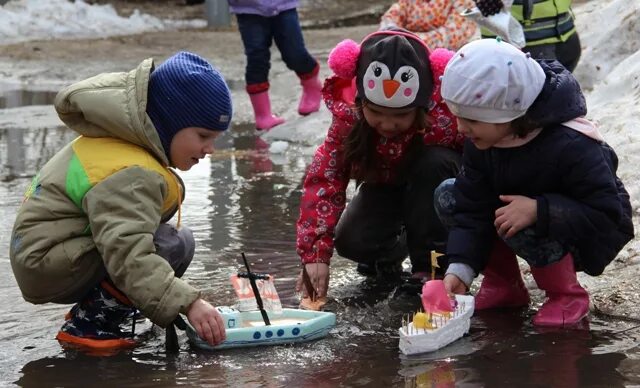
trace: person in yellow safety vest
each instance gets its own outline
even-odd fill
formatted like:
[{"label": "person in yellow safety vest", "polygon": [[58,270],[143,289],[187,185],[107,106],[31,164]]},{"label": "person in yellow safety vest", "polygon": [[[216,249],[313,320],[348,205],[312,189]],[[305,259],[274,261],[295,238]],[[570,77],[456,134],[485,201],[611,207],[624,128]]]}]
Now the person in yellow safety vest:
[{"label": "person in yellow safety vest", "polygon": [[[578,63],[581,53],[580,41],[574,23],[574,17],[571,7],[572,0],[514,0],[511,9],[511,13],[515,19],[519,21],[523,28],[526,42],[526,46],[522,50],[530,53],[534,59],[556,59],[564,65],[569,71],[573,71]],[[503,8],[502,0],[474,0],[478,8],[485,17],[498,13]],[[481,32],[482,38],[495,37],[493,33],[482,27]]]}]

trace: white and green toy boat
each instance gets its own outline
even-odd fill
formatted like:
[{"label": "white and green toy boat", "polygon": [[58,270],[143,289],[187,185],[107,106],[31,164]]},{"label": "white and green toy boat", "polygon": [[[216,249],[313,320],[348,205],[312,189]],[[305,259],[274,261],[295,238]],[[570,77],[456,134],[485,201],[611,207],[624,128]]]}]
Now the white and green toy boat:
[{"label": "white and green toy boat", "polygon": [[216,307],[225,323],[226,335],[226,340],[214,347],[198,336],[196,332],[190,325],[186,324],[186,332],[191,344],[198,348],[209,350],[214,350],[241,347],[284,344],[311,341],[325,337],[336,324],[336,318],[335,313],[288,308],[282,308],[277,292],[273,283],[273,277],[269,275],[252,273],[243,252],[242,255],[247,271],[230,277],[238,298],[237,308],[224,306]]},{"label": "white and green toy boat", "polygon": [[226,327],[226,340],[217,346],[212,346],[198,336],[193,328],[188,325],[186,332],[191,344],[198,348],[209,350],[214,350],[238,347],[244,347],[264,345],[273,345],[311,341],[325,337],[336,324],[336,315],[330,312],[312,311],[297,309],[285,308],[279,313],[268,313],[270,325],[266,325],[260,311],[249,311],[243,312],[231,307],[216,307],[221,314]]}]

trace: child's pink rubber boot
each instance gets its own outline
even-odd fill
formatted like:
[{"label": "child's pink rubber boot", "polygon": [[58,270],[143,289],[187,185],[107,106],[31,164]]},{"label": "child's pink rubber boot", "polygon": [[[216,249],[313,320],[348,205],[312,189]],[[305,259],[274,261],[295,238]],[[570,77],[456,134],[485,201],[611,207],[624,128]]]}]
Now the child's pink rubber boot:
[{"label": "child's pink rubber boot", "polygon": [[254,112],[256,127],[259,130],[267,130],[283,123],[285,120],[272,114],[270,100],[268,90],[257,93],[250,93],[249,95]]},{"label": "child's pink rubber boot", "polygon": [[306,115],[319,110],[322,97],[322,85],[319,78],[319,66],[316,66],[312,72],[305,74],[299,76],[303,91],[299,104],[298,109],[299,114]]},{"label": "child's pink rubber boot", "polygon": [[533,319],[534,325],[543,326],[568,326],[573,325],[579,322],[588,315],[589,309],[589,296],[587,291],[578,283],[572,254],[568,253],[558,262],[542,267],[531,267],[531,271],[536,282],[539,288],[545,291],[547,299]]},{"label": "child's pink rubber boot", "polygon": [[527,306],[530,301],[528,292],[524,284],[516,256],[510,248],[505,243],[502,239],[498,238],[495,242],[491,252],[487,266],[482,272],[484,277],[479,290],[475,297],[475,310],[481,310],[494,308],[517,307]]}]

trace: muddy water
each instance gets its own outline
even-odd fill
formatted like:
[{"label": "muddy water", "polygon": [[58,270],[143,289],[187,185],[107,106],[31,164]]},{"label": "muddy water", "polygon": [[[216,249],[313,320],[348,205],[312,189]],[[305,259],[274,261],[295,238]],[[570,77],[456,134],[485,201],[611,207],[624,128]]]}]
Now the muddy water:
[{"label": "muddy water", "polygon": [[[637,347],[640,331],[636,323],[593,316],[589,327],[573,330],[538,331],[529,324],[533,311],[476,313],[468,336],[435,353],[409,357],[402,356],[398,351],[396,331],[402,315],[416,308],[419,303],[414,290],[377,285],[356,274],[354,265],[336,258],[332,267],[331,310],[337,313],[337,325],[327,338],[306,344],[207,352],[193,349],[181,334],[181,352],[174,356],[165,353],[163,331],[149,325],[142,325],[144,343],[136,349],[108,357],[98,357],[62,349],[54,338],[69,306],[50,305],[34,306],[24,302],[12,275],[8,257],[9,236],[16,209],[31,175],[63,144],[73,138],[73,134],[59,127],[45,130],[0,130],[0,220],[0,364],[0,385],[41,386],[244,386],[254,387],[307,386],[397,386],[420,387],[443,386],[471,386],[608,387],[640,384],[640,351]],[[183,212],[185,224],[193,228],[198,245],[193,263],[185,275],[188,281],[205,291],[205,296],[215,304],[232,304],[235,299],[227,276],[241,268],[240,252],[245,251],[255,270],[274,274],[281,299],[286,306],[296,306],[297,298],[293,289],[298,263],[295,253],[295,224],[301,181],[308,158],[303,151],[290,147],[285,155],[269,155],[266,145],[247,128],[236,128],[218,141],[216,154],[182,175],[188,190]]]}]

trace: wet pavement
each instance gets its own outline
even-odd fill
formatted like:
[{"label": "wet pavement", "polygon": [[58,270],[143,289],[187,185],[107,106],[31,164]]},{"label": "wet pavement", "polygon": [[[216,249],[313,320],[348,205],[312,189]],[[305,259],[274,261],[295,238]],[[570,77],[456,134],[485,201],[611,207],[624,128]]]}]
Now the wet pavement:
[{"label": "wet pavement", "polygon": [[[416,309],[419,303],[415,288],[383,286],[370,281],[356,273],[354,265],[342,259],[333,259],[329,309],[337,314],[337,325],[326,338],[312,343],[208,352],[192,348],[184,335],[180,335],[181,351],[176,356],[165,353],[163,330],[146,323],[138,333],[146,340],[138,348],[109,357],[97,357],[61,348],[54,337],[69,306],[50,305],[34,306],[23,301],[12,274],[7,254],[11,224],[29,179],[54,151],[75,136],[64,128],[50,128],[45,131],[24,129],[19,134],[0,129],[0,155],[21,148],[23,164],[12,169],[21,173],[5,177],[0,186],[0,217],[6,221],[0,227],[0,297],[3,313],[0,317],[0,385],[39,386],[180,386],[403,386],[407,387],[456,386],[609,387],[640,384],[640,351],[637,346],[640,329],[637,322],[593,314],[589,326],[571,330],[540,331],[529,324],[534,309],[476,313],[468,336],[436,352],[406,357],[399,353],[397,331],[403,315]],[[283,155],[270,154],[265,141],[248,126],[235,128],[218,141],[216,153],[183,175],[188,191],[183,211],[184,223],[193,229],[197,244],[195,258],[184,278],[204,291],[206,298],[219,305],[234,304],[234,296],[228,277],[242,267],[240,252],[246,252],[254,270],[273,274],[283,304],[289,308],[298,305],[293,283],[299,267],[295,249],[294,233],[300,187],[307,157],[304,147],[290,146]]]}]

